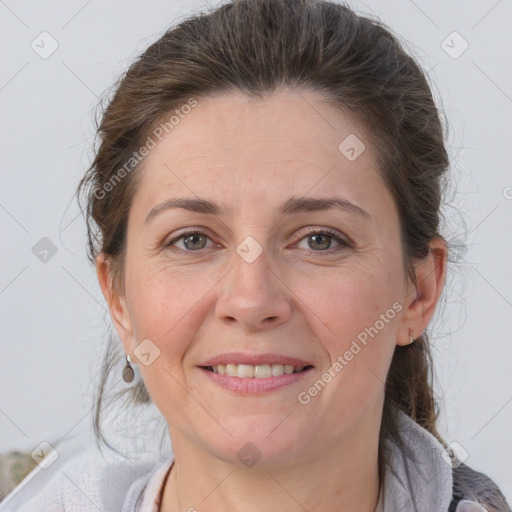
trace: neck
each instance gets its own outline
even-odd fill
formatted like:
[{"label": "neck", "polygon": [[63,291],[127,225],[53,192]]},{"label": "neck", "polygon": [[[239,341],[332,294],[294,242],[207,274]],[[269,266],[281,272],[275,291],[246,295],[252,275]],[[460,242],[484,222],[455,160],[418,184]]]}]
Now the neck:
[{"label": "neck", "polygon": [[[306,456],[288,463],[272,464],[257,464],[251,468],[229,463],[216,457],[177,433],[173,433],[174,462],[164,488],[160,512],[260,512],[264,510],[281,510],[289,512],[298,512],[323,510],[375,512],[379,495],[378,454],[378,431],[372,426],[372,436],[368,438],[367,425],[359,425],[354,433],[334,446],[315,446],[310,456]],[[319,448],[324,455],[318,458]]]}]

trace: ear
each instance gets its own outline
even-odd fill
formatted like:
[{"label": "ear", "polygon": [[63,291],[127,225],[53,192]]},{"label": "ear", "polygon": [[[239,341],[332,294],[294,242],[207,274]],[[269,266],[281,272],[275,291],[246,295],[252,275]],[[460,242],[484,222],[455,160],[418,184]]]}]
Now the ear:
[{"label": "ear", "polygon": [[134,337],[133,332],[133,328],[127,305],[126,299],[124,295],[118,296],[113,289],[113,281],[110,268],[111,260],[104,253],[100,253],[97,257],[95,263],[98,280],[103,294],[108,305],[115,328],[124,347],[125,353],[130,354],[132,351]]},{"label": "ear", "polygon": [[413,340],[419,337],[425,330],[434,314],[440,296],[445,282],[448,251],[446,243],[443,238],[437,237],[430,242],[430,253],[425,259],[415,265],[415,269],[417,280],[417,287],[412,282],[405,300],[403,320],[397,339],[397,345],[408,345],[410,341],[410,333],[412,332]]}]

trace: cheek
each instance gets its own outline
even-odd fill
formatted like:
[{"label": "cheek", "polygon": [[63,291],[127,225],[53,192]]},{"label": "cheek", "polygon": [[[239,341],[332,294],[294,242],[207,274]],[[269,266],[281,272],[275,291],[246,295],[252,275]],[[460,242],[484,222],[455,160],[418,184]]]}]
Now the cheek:
[{"label": "cheek", "polygon": [[[320,285],[314,286],[309,282],[305,283],[303,292],[313,313],[308,316],[328,358],[322,371],[340,376],[332,379],[336,382],[331,389],[343,388],[344,392],[337,395],[336,401],[340,400],[346,404],[353,400],[361,405],[362,397],[370,398],[381,391],[396,343],[399,316],[401,309],[399,290],[400,285],[387,270],[380,266],[373,269],[367,268],[360,272],[351,269],[350,274],[331,279]],[[326,380],[331,378],[325,374]]]},{"label": "cheek", "polygon": [[148,338],[156,347],[158,355],[150,365],[138,364],[142,377],[153,402],[166,419],[173,418],[176,422],[189,398],[184,391],[185,376],[183,370],[183,360],[201,322],[200,316],[204,298],[211,286],[203,280],[172,272],[167,269],[149,270],[139,269],[135,279],[131,281],[129,290],[132,319],[137,344]]},{"label": "cheek", "polygon": [[195,278],[189,274],[172,272],[167,268],[148,271],[141,270],[131,282],[131,286],[129,290],[131,310],[134,330],[137,342],[149,338],[159,349],[171,365],[181,358],[182,354],[186,351],[189,340],[197,328],[201,305],[212,286],[207,279]]},{"label": "cheek", "polygon": [[[343,340],[351,339],[377,323],[377,330],[387,330],[387,327],[396,316],[396,308],[393,310],[393,305],[399,297],[397,285],[390,280],[385,273],[373,273],[367,269],[363,274],[358,274],[351,269],[350,276],[345,275],[338,278],[331,278],[323,284],[306,282],[302,291],[303,297],[307,297],[304,301],[321,321],[322,329],[328,335],[326,339]],[[384,325],[380,319],[384,314]]]},{"label": "cheek", "polygon": [[386,376],[394,349],[400,308],[396,291],[399,283],[393,283],[381,266],[371,268],[367,266],[364,270],[351,267],[344,275],[324,281],[316,280],[317,286],[310,280],[304,281],[301,290],[307,307],[308,322],[321,344],[325,356],[323,364],[316,377],[302,393],[300,400],[309,399],[317,417],[335,435],[354,427],[372,410],[377,410],[383,395]]}]

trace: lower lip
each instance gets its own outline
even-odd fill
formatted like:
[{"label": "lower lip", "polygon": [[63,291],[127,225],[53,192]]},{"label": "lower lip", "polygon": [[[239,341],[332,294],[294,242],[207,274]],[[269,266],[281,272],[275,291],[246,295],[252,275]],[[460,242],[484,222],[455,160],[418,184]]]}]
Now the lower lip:
[{"label": "lower lip", "polygon": [[309,374],[313,367],[299,373],[285,374],[276,377],[260,378],[255,377],[247,378],[232,377],[225,374],[220,374],[203,368],[199,368],[211,381],[227,389],[244,394],[259,394],[279,389],[299,381]]}]

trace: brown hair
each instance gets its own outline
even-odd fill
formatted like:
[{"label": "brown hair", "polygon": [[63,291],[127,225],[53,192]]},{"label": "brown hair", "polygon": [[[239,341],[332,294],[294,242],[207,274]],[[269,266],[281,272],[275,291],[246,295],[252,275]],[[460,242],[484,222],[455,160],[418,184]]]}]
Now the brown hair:
[{"label": "brown hair", "polygon": [[[398,207],[405,275],[417,285],[413,263],[429,255],[429,241],[439,236],[440,207],[444,176],[449,164],[440,117],[424,72],[389,29],[379,21],[355,14],[346,4],[318,0],[235,0],[208,12],[192,16],[169,30],[137,59],[115,85],[115,93],[104,111],[97,131],[99,143],[94,160],[79,185],[77,193],[85,192],[89,258],[93,262],[101,251],[110,257],[113,283],[116,291],[123,290],[123,261],[126,245],[127,218],[136,185],[136,173],[130,168],[119,180],[119,171],[145,142],[155,128],[189,100],[231,91],[241,91],[252,97],[260,97],[281,88],[302,91],[320,91],[333,107],[351,113],[365,124],[378,155],[380,171]],[[432,366],[428,335],[424,332],[412,345],[396,348],[387,378],[379,454],[381,476],[386,458],[382,441],[387,438],[399,443],[397,425],[398,411],[403,411],[442,442],[436,428],[437,408],[432,389]],[[98,388],[94,424],[96,435],[104,441],[100,426],[105,385],[115,358],[122,356],[115,341],[110,339]],[[129,393],[134,403],[149,403],[151,399],[142,381],[122,393]]]}]

